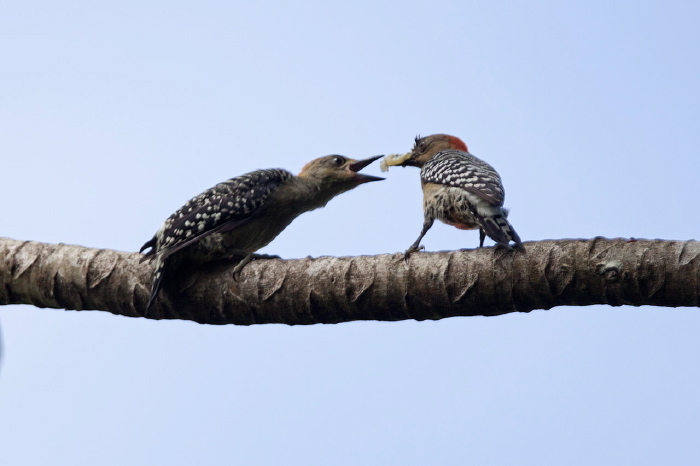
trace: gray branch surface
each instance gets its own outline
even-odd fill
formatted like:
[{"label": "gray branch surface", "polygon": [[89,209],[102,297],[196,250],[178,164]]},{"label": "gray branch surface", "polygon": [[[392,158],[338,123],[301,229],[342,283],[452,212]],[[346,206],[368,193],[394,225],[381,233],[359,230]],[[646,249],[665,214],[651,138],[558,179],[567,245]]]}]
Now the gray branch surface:
[{"label": "gray branch surface", "polygon": [[[549,240],[525,243],[526,254],[493,248],[430,253],[415,253],[405,262],[401,253],[374,256],[309,258],[294,260],[256,260],[244,267],[239,281],[234,281],[231,272],[236,263],[219,263],[175,276],[146,317],[156,319],[185,319],[201,323],[246,325],[269,323],[299,324],[335,323],[358,320],[379,320],[383,321],[440,319],[455,316],[489,316],[563,306],[583,306],[596,304],[669,307],[698,306],[700,267],[700,242],[694,241],[639,240],[594,238],[590,240]],[[23,304],[69,310],[99,310],[132,317],[144,317],[152,273],[151,263],[140,263],[141,254],[60,244],[49,244],[0,238],[0,304]]]}]

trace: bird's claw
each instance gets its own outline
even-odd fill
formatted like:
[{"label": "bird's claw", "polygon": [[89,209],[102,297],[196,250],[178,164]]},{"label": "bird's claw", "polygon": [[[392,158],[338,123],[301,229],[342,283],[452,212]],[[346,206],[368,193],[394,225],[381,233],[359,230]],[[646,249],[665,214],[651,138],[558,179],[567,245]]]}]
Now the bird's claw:
[{"label": "bird's claw", "polygon": [[243,267],[253,260],[262,259],[280,259],[280,256],[277,255],[259,254],[250,253],[245,256],[236,266],[233,271],[233,280],[238,281],[240,277]]},{"label": "bird's claw", "polygon": [[237,264],[233,271],[232,276],[233,280],[238,283],[240,276],[241,272],[245,263],[240,262],[242,263]]},{"label": "bird's claw", "polygon": [[425,249],[425,246],[419,245],[421,246],[412,246],[404,252],[404,261],[408,264],[410,256],[412,253],[420,251]]},{"label": "bird's claw", "polygon": [[250,253],[249,253],[244,257],[243,257],[235,267],[233,271],[233,280],[237,282],[239,280],[241,272],[244,266],[248,264],[254,257],[254,254]]}]

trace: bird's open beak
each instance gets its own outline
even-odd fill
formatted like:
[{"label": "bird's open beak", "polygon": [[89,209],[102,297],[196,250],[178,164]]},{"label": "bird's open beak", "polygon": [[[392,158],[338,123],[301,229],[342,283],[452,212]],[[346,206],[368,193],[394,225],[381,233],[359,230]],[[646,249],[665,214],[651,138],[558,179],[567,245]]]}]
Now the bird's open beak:
[{"label": "bird's open beak", "polygon": [[352,162],[347,167],[348,170],[354,173],[358,182],[363,183],[367,182],[384,180],[385,178],[359,173],[358,172],[362,169],[378,159],[383,157],[383,155],[380,155],[372,157],[366,159]]}]

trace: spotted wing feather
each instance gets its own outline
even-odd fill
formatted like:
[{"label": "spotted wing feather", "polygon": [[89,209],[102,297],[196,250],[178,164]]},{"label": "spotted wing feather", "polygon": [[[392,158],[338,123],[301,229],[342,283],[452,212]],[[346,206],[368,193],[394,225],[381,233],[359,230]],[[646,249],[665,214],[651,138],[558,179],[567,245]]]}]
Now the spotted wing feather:
[{"label": "spotted wing feather", "polygon": [[230,231],[253,217],[264,204],[266,199],[283,183],[294,176],[290,172],[280,169],[268,169],[251,172],[220,183],[188,201],[185,205],[169,217],[157,234],[157,246],[147,254],[160,253],[165,257],[212,233]]}]

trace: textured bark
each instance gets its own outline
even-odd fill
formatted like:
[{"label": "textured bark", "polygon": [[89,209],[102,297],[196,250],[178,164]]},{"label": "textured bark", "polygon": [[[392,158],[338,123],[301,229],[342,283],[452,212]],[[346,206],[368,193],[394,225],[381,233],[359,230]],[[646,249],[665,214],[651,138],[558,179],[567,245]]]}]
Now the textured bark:
[{"label": "textured bark", "polygon": [[[367,320],[439,319],[453,316],[496,315],[562,306],[611,305],[698,306],[700,267],[700,243],[696,241],[637,240],[596,238],[591,240],[551,240],[525,243],[526,254],[491,248],[431,253],[415,253],[406,264],[401,253],[374,256],[309,258],[297,260],[263,260],[252,262],[245,267],[238,282],[231,278],[232,263],[211,264],[200,270],[182,273],[165,288],[148,317],[156,319],[183,319],[212,324],[240,324],[283,323],[292,325]],[[70,310],[99,310],[132,317],[143,316],[153,270],[149,263],[140,263],[141,254],[34,242],[25,242],[0,238],[0,304],[24,304]]]}]

